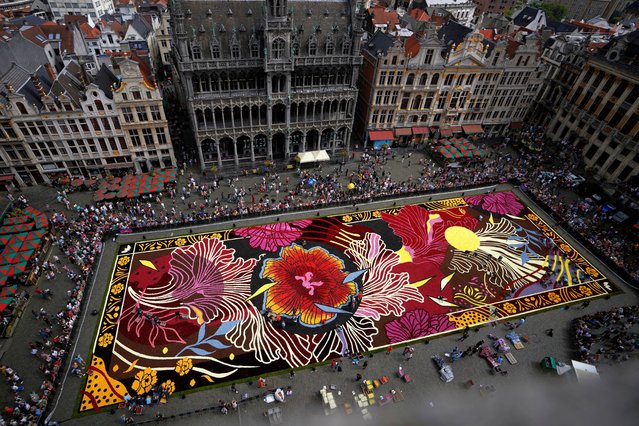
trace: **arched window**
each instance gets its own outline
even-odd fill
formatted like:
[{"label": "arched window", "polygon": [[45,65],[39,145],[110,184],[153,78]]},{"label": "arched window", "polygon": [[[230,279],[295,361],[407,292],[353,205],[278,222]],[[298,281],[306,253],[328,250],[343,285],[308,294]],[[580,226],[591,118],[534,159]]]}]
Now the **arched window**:
[{"label": "arched window", "polygon": [[326,45],[326,54],[329,55],[333,55],[334,53],[334,44],[331,42],[327,42]]},{"label": "arched window", "polygon": [[201,58],[201,50],[199,45],[197,44],[193,44],[192,47],[192,59],[195,60],[200,60]]},{"label": "arched window", "polygon": [[103,103],[99,100],[95,100],[95,104],[97,112],[98,111],[103,111],[104,109]]},{"label": "arched window", "polygon": [[219,59],[220,57],[220,46],[216,44],[213,44],[211,47],[212,58],[215,59]]},{"label": "arched window", "polygon": [[413,85],[414,83],[415,75],[412,73],[408,75],[406,81],[406,85]]},{"label": "arched window", "polygon": [[259,45],[257,42],[253,42],[251,45],[250,50],[251,48],[251,58],[259,58]]},{"label": "arched window", "polygon": [[419,109],[421,105],[421,95],[417,95],[414,99],[412,105],[412,109]]},{"label": "arched window", "polygon": [[284,40],[280,38],[277,38],[273,41],[272,46],[272,51],[271,51],[273,60],[274,59],[280,59],[284,57],[285,51],[285,44]]},{"label": "arched window", "polygon": [[231,57],[234,59],[239,59],[240,57],[240,49],[238,44],[233,44],[231,47]]},{"label": "arched window", "polygon": [[342,45],[342,54],[345,55],[349,55],[351,50],[351,46],[350,42],[346,41],[344,41],[344,42]]},{"label": "arched window", "polygon": [[18,109],[21,114],[27,114],[27,110],[25,106],[22,102],[17,102],[16,105]]},{"label": "arched window", "polygon": [[419,85],[421,86],[425,86],[428,82],[428,75],[429,74],[425,73],[421,75]]},{"label": "arched window", "polygon": [[439,74],[437,73],[435,73],[432,77],[431,81],[431,85],[434,85],[438,83],[439,78]]},{"label": "arched window", "polygon": [[311,56],[315,56],[317,53],[317,45],[314,41],[310,41],[312,42],[309,42],[308,50],[308,54]]}]

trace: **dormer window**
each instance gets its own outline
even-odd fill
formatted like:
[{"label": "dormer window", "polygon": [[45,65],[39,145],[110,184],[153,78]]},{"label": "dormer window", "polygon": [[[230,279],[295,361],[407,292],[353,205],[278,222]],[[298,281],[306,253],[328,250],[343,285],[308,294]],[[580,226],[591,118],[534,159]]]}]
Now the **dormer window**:
[{"label": "dormer window", "polygon": [[197,44],[193,44],[192,47],[192,56],[193,60],[199,60],[202,58],[201,55],[201,49],[199,45]]},{"label": "dormer window", "polygon": [[277,38],[273,41],[272,45],[272,49],[271,53],[273,59],[280,59],[284,57],[285,47],[285,42],[282,38]]},{"label": "dormer window", "polygon": [[257,42],[253,42],[250,47],[251,54],[251,58],[259,58],[259,45]]},{"label": "dormer window", "polygon": [[211,50],[212,58],[215,59],[219,59],[220,57],[220,46],[216,44],[215,44],[211,46]]},{"label": "dormer window", "polygon": [[334,44],[330,41],[326,43],[326,48],[325,48],[327,56],[328,55],[333,55],[334,53]]},{"label": "dormer window", "polygon": [[231,57],[234,59],[239,59],[240,57],[240,49],[238,44],[233,44],[231,47]]},{"label": "dormer window", "polygon": [[342,45],[342,54],[345,55],[350,55],[351,45],[349,41],[344,41],[344,42]]}]

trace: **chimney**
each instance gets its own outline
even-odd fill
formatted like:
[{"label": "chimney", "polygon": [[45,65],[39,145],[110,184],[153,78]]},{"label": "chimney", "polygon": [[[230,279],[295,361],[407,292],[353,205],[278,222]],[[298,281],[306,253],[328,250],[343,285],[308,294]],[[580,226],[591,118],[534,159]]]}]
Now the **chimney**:
[{"label": "chimney", "polygon": [[48,64],[45,64],[45,68],[50,79],[52,81],[56,80],[57,76],[56,70],[54,68],[50,63],[46,63]]},{"label": "chimney", "polygon": [[45,92],[43,87],[41,81],[38,76],[35,73],[31,75],[31,80],[35,87],[40,97],[43,98],[47,96],[46,92]]}]

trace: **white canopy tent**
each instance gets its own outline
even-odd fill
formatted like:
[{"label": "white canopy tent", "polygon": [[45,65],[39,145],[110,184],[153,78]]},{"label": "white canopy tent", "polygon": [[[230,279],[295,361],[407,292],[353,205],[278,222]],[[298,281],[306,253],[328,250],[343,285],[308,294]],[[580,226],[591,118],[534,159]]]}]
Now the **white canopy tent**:
[{"label": "white canopy tent", "polygon": [[327,161],[331,160],[326,150],[318,150],[316,151],[312,151],[302,152],[298,153],[295,159],[301,164],[315,163],[316,162]]}]

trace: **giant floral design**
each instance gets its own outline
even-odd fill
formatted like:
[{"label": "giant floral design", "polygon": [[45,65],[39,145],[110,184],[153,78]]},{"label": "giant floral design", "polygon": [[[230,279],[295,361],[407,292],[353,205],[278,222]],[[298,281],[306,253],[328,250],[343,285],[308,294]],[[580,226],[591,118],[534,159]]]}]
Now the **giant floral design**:
[{"label": "giant floral design", "polygon": [[336,313],[324,307],[335,309],[343,307],[357,294],[357,285],[352,281],[344,283],[347,273],[343,271],[344,262],[320,247],[315,247],[307,250],[296,244],[282,249],[281,258],[266,260],[261,274],[262,278],[270,279],[275,285],[268,290],[265,299],[264,306],[276,314],[290,316],[299,315],[299,322],[311,327],[325,324],[336,317]]},{"label": "giant floral design", "polygon": [[249,245],[254,248],[259,248],[266,251],[275,252],[281,248],[289,245],[301,237],[304,228],[311,224],[311,220],[302,220],[294,222],[286,222],[262,225],[237,229],[235,232],[236,235],[249,238]]},{"label": "giant floral design", "polygon": [[496,192],[485,194],[466,197],[463,199],[468,203],[479,207],[488,212],[504,215],[519,215],[524,208],[523,204],[519,200],[512,192]]},{"label": "giant floral design", "polygon": [[210,322],[216,319],[223,321],[233,321],[243,317],[242,306],[250,290],[249,285],[252,271],[258,259],[250,259],[234,258],[235,249],[227,248],[221,240],[205,238],[191,246],[175,249],[172,254],[169,273],[172,279],[170,288],[160,288],[161,293],[148,294],[155,300],[170,301],[179,301],[180,304],[189,308],[189,318],[204,322]]},{"label": "giant floral design", "polygon": [[385,325],[386,334],[391,343],[396,343],[416,339],[430,335],[454,329],[456,324],[448,320],[448,314],[438,314],[430,315],[425,309],[416,309],[406,313],[402,316],[390,322]]},{"label": "giant floral design", "polygon": [[391,250],[387,249],[385,244],[380,235],[375,233],[367,233],[363,240],[353,240],[345,252],[361,270],[367,270],[363,278],[363,295],[357,311],[356,315],[377,320],[382,316],[395,315],[402,315],[404,311],[403,303],[411,300],[421,302],[423,301],[423,297],[417,289],[409,286],[409,277],[407,273],[398,273],[392,272],[394,267],[399,264],[400,256]]},{"label": "giant floral design", "polygon": [[394,215],[382,213],[382,219],[386,221],[395,234],[401,238],[406,249],[411,256],[413,263],[421,264],[424,269],[436,271],[444,260],[448,244],[445,239],[444,232],[447,227],[454,226],[461,226],[472,230],[476,227],[478,222],[475,218],[461,215],[457,217],[451,215],[456,214],[451,211],[435,213],[417,205],[409,205],[401,208],[398,214]]}]

